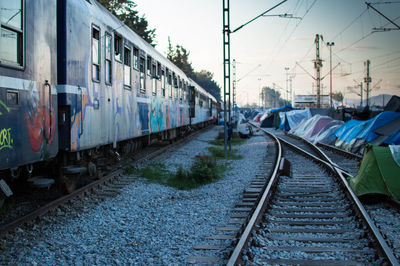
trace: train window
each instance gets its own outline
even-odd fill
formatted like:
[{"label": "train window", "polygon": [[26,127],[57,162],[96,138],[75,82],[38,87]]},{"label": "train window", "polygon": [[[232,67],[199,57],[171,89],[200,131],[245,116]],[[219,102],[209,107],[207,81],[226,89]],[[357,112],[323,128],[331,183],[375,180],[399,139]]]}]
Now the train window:
[{"label": "train window", "polygon": [[138,61],[139,55],[139,49],[135,47],[134,46],[133,53],[133,68],[137,70],[139,70],[139,61],[138,63],[139,59]]},{"label": "train window", "polygon": [[122,37],[116,34],[114,34],[114,47],[115,59],[118,61],[122,62]]},{"label": "train window", "polygon": [[140,92],[145,93],[146,90],[145,85],[145,59],[144,57],[140,57],[139,63],[140,77]]},{"label": "train window", "polygon": [[100,29],[95,26],[92,26],[92,80],[98,82],[100,81]]},{"label": "train window", "polygon": [[161,72],[161,92],[163,97],[165,97],[165,84],[166,86],[165,72],[163,69]]},{"label": "train window", "polygon": [[7,106],[9,107],[14,106],[18,106],[20,102],[19,97],[19,92],[15,91],[8,91],[7,89]]},{"label": "train window", "polygon": [[161,65],[158,61],[157,64],[157,73],[158,79],[160,79],[161,73]]},{"label": "train window", "polygon": [[156,79],[157,81],[156,76],[156,64],[152,64],[152,72],[151,70],[152,74],[152,94],[155,95],[157,94],[157,84]]},{"label": "train window", "polygon": [[[177,98],[177,94],[178,86],[177,78],[174,72],[173,74],[173,86],[175,93],[175,98]],[[171,90],[171,94],[172,96],[172,92]]]},{"label": "train window", "polygon": [[169,98],[172,98],[172,76],[170,72],[168,75],[168,86],[169,88],[168,87]]},{"label": "train window", "polygon": [[105,36],[105,83],[107,84],[111,84],[112,82],[112,55],[111,57],[112,51],[112,36],[108,33],[106,33]]},{"label": "train window", "polygon": [[124,84],[125,88],[130,89],[131,87],[131,51],[128,47],[124,47]]},{"label": "train window", "polygon": [[3,64],[17,66],[23,66],[23,36],[24,32],[23,27],[23,0],[18,0],[16,1],[0,1],[0,63]]},{"label": "train window", "polygon": [[152,60],[150,56],[148,56],[147,59],[147,75],[151,76],[151,64]]},{"label": "train window", "polygon": [[183,87],[182,80],[179,80],[179,98],[182,103],[183,90]]}]

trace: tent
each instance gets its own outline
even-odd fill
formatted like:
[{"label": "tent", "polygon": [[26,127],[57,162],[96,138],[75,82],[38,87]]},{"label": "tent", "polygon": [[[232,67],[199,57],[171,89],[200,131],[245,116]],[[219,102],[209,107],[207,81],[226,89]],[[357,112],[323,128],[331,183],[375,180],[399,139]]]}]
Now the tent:
[{"label": "tent", "polygon": [[289,129],[296,127],[300,122],[304,120],[308,120],[312,116],[310,110],[311,109],[305,109],[303,110],[294,110],[287,112],[285,112],[286,118],[286,122],[288,125]]},{"label": "tent", "polygon": [[400,165],[393,159],[399,157],[400,150],[400,146],[383,147],[377,146],[367,145],[364,151],[363,159],[359,170],[355,176],[348,181],[350,185],[358,197],[374,194],[381,194],[386,195],[397,200],[400,200]]},{"label": "tent", "polygon": [[400,112],[400,97],[395,95],[394,94],[387,104],[384,109],[384,111],[391,111]]},{"label": "tent", "polygon": [[327,125],[333,121],[333,119],[332,118],[327,116],[316,115],[301,123],[300,124],[299,122],[300,126],[296,127],[292,130],[289,132],[291,133],[304,138],[311,140],[316,137],[319,133],[325,129]]},{"label": "tent", "polygon": [[[340,128],[335,133],[336,137],[338,138],[335,144],[335,146],[339,147],[348,151],[357,152],[363,147],[365,143],[369,143],[373,141],[379,137],[379,129],[386,127],[389,123],[399,118],[400,114],[399,112],[385,111],[373,118],[365,121],[351,120],[347,122]],[[382,142],[388,144],[400,144],[400,131],[395,131]]]},{"label": "tent", "polygon": [[290,105],[282,106],[284,107],[270,109],[265,113],[263,119],[262,117],[262,121],[260,118],[260,127],[277,127],[275,126],[279,125],[279,115],[282,111],[283,112],[289,111],[293,109],[291,105],[289,104]]},{"label": "tent", "polygon": [[319,142],[321,143],[328,144],[332,144],[335,142],[336,138],[337,137],[333,134],[345,123],[342,121],[337,120],[333,120],[327,124],[320,132],[310,138],[309,140],[313,142],[314,144]]}]

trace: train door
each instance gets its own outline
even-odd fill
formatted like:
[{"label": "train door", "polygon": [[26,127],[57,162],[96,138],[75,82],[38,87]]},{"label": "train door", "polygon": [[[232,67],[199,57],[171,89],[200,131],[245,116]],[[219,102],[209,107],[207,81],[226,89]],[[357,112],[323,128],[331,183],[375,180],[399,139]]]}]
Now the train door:
[{"label": "train door", "polygon": [[114,67],[112,76],[113,78],[113,83],[112,88],[108,95],[109,95],[107,100],[108,112],[107,118],[108,132],[109,139],[112,143],[115,149],[118,139],[118,134],[119,124],[121,119],[120,114],[120,110],[122,102],[122,95],[124,88],[124,76],[123,78],[124,69],[123,54],[124,52],[123,37],[114,32]]},{"label": "train door", "polygon": [[[103,126],[101,131],[102,139],[110,143],[113,139],[113,133],[112,129],[113,127],[112,123],[113,119],[113,96],[115,89],[117,83],[115,79],[116,69],[115,65],[118,57],[121,56],[114,53],[112,48],[116,46],[115,36],[118,38],[117,42],[120,42],[119,36],[114,35],[114,42],[113,37],[110,33],[106,32],[104,36],[104,45],[105,51],[104,55],[105,65],[104,69],[105,73],[105,77],[104,79],[105,83],[104,90],[104,103],[101,107],[101,116],[103,119],[103,121],[99,121],[99,124]],[[115,56],[113,61],[113,53]],[[119,49],[117,53],[120,53]]]}]

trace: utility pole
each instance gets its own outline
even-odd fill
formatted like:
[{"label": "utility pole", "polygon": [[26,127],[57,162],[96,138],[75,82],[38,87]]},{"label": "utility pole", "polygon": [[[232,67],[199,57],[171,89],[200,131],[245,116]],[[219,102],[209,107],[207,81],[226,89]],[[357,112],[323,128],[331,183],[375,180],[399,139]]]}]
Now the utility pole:
[{"label": "utility pole", "polygon": [[364,81],[366,84],[366,106],[369,106],[369,95],[370,89],[369,85],[371,82],[370,71],[369,73],[370,60],[368,60],[364,62],[364,66],[366,67],[366,78],[365,76]]},{"label": "utility pole", "polygon": [[361,95],[360,104],[361,109],[363,105],[363,82],[360,82],[360,97]]},{"label": "utility pole", "polygon": [[333,106],[333,98],[332,100],[333,95],[332,92],[333,94],[332,83],[332,46],[334,46],[334,42],[328,42],[327,45],[329,47],[330,53],[330,108],[334,107]]},{"label": "utility pole", "polygon": [[314,67],[316,70],[316,76],[317,96],[316,94],[317,100],[317,108],[320,108],[320,85],[321,79],[320,74],[320,70],[322,67],[322,61],[320,58],[319,44],[319,40],[320,38],[323,39],[322,35],[316,34],[315,40],[316,48],[316,58],[314,61]]},{"label": "utility pole", "polygon": [[286,75],[286,101],[289,102],[289,98],[288,87],[288,73],[289,67],[285,67]]},{"label": "utility pole", "polygon": [[[224,71],[223,69],[224,79],[224,146],[225,158],[227,158],[227,150],[228,138],[227,133],[228,135],[227,128],[227,106],[226,101],[227,95],[230,101],[230,32],[231,34],[230,27],[230,15],[229,0],[223,0],[223,63]],[[229,117],[230,115],[230,109],[229,111]],[[230,107],[230,102],[229,103],[229,109]]]},{"label": "utility pole", "polygon": [[232,86],[232,107],[235,108],[235,101],[236,85],[236,61],[237,60],[233,59],[232,64],[232,73],[233,71],[232,75],[233,77]]}]

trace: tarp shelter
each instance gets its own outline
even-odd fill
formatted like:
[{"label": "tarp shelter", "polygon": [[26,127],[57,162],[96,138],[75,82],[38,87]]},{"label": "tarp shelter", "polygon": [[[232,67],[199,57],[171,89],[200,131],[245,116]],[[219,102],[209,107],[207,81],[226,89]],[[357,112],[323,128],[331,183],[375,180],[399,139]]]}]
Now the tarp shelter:
[{"label": "tarp shelter", "polygon": [[[381,113],[375,117],[369,120],[364,121],[352,120],[345,123],[335,134],[338,139],[334,145],[341,148],[355,153],[359,151],[362,146],[367,142],[371,142],[380,136],[375,131],[383,127],[389,123],[400,117],[400,112],[385,111]],[[400,132],[396,131],[382,143],[388,144],[392,144],[396,145],[400,144]]]},{"label": "tarp shelter", "polygon": [[400,146],[390,147],[384,147],[367,145],[364,151],[363,159],[358,172],[354,177],[349,180],[350,185],[357,196],[365,196],[369,194],[383,194],[400,201],[400,165],[396,163],[395,158],[396,154],[400,152]]},{"label": "tarp shelter", "polygon": [[304,121],[309,119],[312,115],[310,111],[310,109],[306,109],[302,110],[294,110],[286,112],[285,111],[286,118],[286,122],[288,125],[289,129],[296,127],[300,122],[304,120]]},{"label": "tarp shelter", "polygon": [[327,124],[319,133],[311,137],[309,140],[315,144],[316,143],[332,144],[336,141],[336,137],[334,133],[345,123],[342,121],[337,120],[333,120]]},{"label": "tarp shelter", "polygon": [[293,109],[291,105],[290,104],[279,108],[275,108],[268,110],[268,115],[262,120],[260,120],[260,127],[275,127],[277,128],[279,124],[279,113],[282,112],[289,111]]},{"label": "tarp shelter", "polygon": [[384,109],[384,111],[389,111],[400,112],[400,97],[398,96],[393,95],[392,97],[387,104]]},{"label": "tarp shelter", "polygon": [[296,127],[292,130],[289,132],[296,135],[310,140],[311,141],[322,131],[326,128],[328,124],[334,121],[331,117],[318,115],[316,115],[301,123],[300,122],[300,126]]}]

